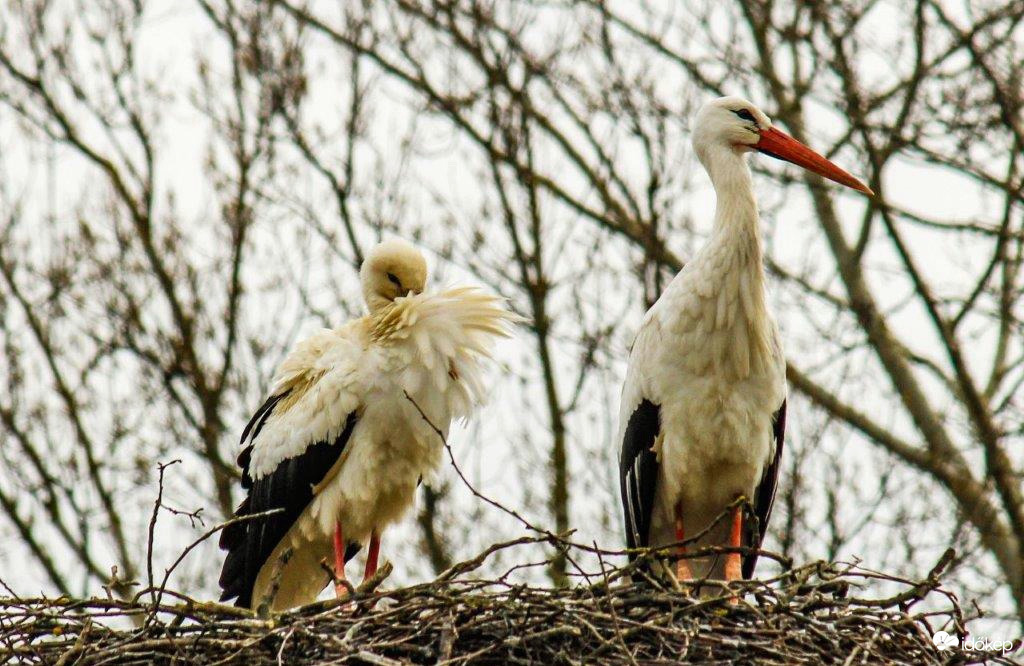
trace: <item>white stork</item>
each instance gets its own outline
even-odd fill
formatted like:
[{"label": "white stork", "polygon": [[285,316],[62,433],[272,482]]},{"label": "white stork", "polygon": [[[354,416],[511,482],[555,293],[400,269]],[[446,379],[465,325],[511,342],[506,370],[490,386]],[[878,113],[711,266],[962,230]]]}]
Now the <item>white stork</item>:
[{"label": "white stork", "polygon": [[[717,198],[713,233],[703,249],[686,264],[645,316],[632,348],[620,408],[620,483],[628,547],[666,546],[707,530],[695,546],[759,547],[773,502],[783,444],[786,404],[785,363],[778,328],[767,307],[759,216],[745,153],[755,150],[792,163],[863,193],[873,194],[863,183],[772,125],[768,117],[746,99],[725,96],[707,103],[697,114],[691,135],[695,152],[710,176]],[[735,554],[676,560],[677,579],[710,578],[732,580],[751,577],[758,556]],[[759,529],[744,523],[742,507],[736,505],[729,519],[708,527],[742,495],[752,502]]]},{"label": "white stork", "polygon": [[[422,293],[428,274],[422,253],[404,241],[390,240],[374,247],[361,267],[360,278],[369,314],[334,329],[326,329],[298,344],[279,368],[273,390],[243,430],[239,463],[247,495],[235,513],[240,517],[278,509],[277,514],[232,524],[223,531],[219,545],[228,551],[220,579],[223,600],[234,599],[237,606],[257,608],[266,601],[275,611],[314,601],[331,579],[321,564],[326,558],[338,579],[345,579],[344,565],[368,542],[365,577],[375,574],[382,529],[398,520],[411,503],[418,483],[438,466],[443,446],[433,427],[446,434],[451,420],[468,416],[484,395],[481,372],[497,337],[506,335],[514,316],[502,307],[502,300],[473,288],[455,288],[437,293]],[[335,592],[342,598],[346,589],[339,583]],[[290,548],[291,558],[281,557]]]}]

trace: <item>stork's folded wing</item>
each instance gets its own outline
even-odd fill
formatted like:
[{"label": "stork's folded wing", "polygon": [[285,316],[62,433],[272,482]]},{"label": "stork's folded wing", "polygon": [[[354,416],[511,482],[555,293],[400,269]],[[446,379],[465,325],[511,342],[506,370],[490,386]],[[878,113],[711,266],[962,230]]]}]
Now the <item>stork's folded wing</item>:
[{"label": "stork's folded wing", "polygon": [[[769,520],[774,501],[780,468],[780,463],[784,442],[786,414],[786,400],[782,404],[773,417],[772,435],[774,439],[775,447],[773,459],[763,472],[761,481],[756,489],[753,503],[758,522],[756,535],[750,528],[746,537],[747,544],[754,548],[760,548],[764,538],[765,530]],[[754,554],[748,554],[743,557],[742,574],[746,580],[752,577],[758,556]]]},{"label": "stork's folded wing", "polygon": [[[319,484],[341,455],[356,424],[356,413],[350,413],[343,429],[333,440],[323,440],[311,444],[302,454],[282,460],[273,471],[254,479],[250,475],[249,464],[252,452],[252,443],[240,453],[238,461],[243,471],[243,487],[248,488],[248,494],[235,512],[236,518],[268,512],[272,514],[231,525],[221,533],[220,547],[228,551],[220,578],[221,600],[235,599],[236,606],[248,607],[252,605],[252,591],[260,571],[276,547],[314,497],[314,487]],[[269,399],[253,419],[260,418],[254,429],[257,433],[266,419],[287,394],[280,394]],[[352,556],[359,549],[356,545],[348,556]]]},{"label": "stork's folded wing", "polygon": [[630,416],[624,432],[620,460],[620,487],[624,512],[627,547],[632,548],[649,546],[649,531],[658,474],[658,460],[653,448],[660,428],[660,408],[644,398]]}]

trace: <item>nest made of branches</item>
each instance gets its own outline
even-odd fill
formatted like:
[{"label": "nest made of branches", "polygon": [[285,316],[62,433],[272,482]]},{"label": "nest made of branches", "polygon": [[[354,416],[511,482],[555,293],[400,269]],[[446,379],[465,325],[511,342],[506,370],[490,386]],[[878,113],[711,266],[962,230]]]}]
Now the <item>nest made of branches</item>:
[{"label": "nest made of branches", "polygon": [[[53,664],[245,663],[250,664],[548,664],[886,664],[1013,663],[1013,657],[1002,652],[969,652],[954,646],[940,650],[932,640],[938,630],[963,639],[964,617],[956,598],[938,585],[943,561],[922,581],[904,580],[862,569],[856,565],[818,562],[794,568],[771,580],[734,582],[730,584],[661,582],[643,574],[645,558],[623,568],[610,567],[602,557],[600,572],[583,575],[574,587],[552,589],[511,582],[508,575],[490,581],[474,574],[494,552],[552,538],[528,538],[494,545],[477,557],[453,567],[432,582],[391,590],[377,587],[390,568],[356,591],[348,602],[325,601],[281,614],[259,613],[196,600],[162,589],[142,591],[134,599],[0,598],[0,663]],[[888,598],[866,598],[861,591],[872,581],[900,590]]]}]

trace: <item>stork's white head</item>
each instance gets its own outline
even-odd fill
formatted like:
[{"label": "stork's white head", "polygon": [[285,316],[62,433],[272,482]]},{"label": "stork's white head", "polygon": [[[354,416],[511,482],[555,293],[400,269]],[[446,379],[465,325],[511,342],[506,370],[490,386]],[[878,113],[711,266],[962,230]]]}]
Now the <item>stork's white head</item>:
[{"label": "stork's white head", "polygon": [[713,171],[716,150],[727,150],[739,153],[755,150],[772,157],[790,162],[851,188],[869,194],[874,193],[857,179],[808,147],[773,126],[767,115],[752,103],[740,97],[728,96],[710,100],[697,112],[692,129],[692,140],[696,154],[709,172]]},{"label": "stork's white head", "polygon": [[360,276],[364,298],[371,312],[375,311],[399,297],[421,293],[424,289],[428,273],[425,259],[419,250],[405,240],[391,239],[382,242],[373,248],[364,260],[360,270]]},{"label": "stork's white head", "polygon": [[714,99],[704,104],[695,117],[692,129],[692,139],[695,151],[702,161],[706,161],[706,157],[714,148],[727,147],[743,152],[753,150],[760,139],[762,130],[771,129],[772,124],[768,116],[749,101],[739,97],[729,96]]}]

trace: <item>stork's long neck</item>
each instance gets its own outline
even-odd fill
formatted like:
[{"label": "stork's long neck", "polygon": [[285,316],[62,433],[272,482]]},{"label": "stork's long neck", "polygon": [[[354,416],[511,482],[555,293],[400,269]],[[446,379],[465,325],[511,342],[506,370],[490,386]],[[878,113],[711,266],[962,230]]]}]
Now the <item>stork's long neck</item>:
[{"label": "stork's long neck", "polygon": [[720,338],[719,343],[710,343],[716,365],[731,378],[742,379],[769,366],[772,351],[770,323],[765,296],[762,243],[757,204],[753,193],[751,175],[743,155],[730,147],[722,147],[700,156],[709,173],[717,196],[714,231],[698,259],[702,282],[711,288],[703,292],[711,296],[705,303],[702,316],[713,324],[704,328]]},{"label": "stork's long neck", "polygon": [[717,251],[726,250],[733,254],[734,258],[742,262],[745,269],[757,274],[759,285],[763,280],[763,252],[757,203],[754,196],[751,174],[743,154],[729,147],[719,147],[709,152],[703,161],[712,181],[717,197],[713,234],[708,244],[708,250]]}]

